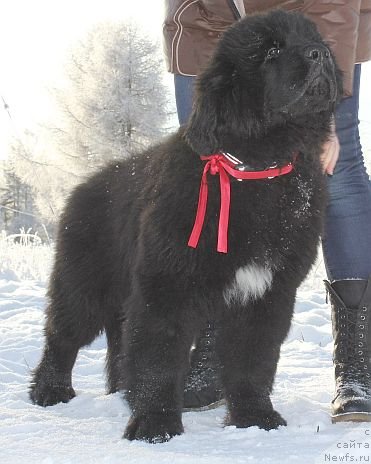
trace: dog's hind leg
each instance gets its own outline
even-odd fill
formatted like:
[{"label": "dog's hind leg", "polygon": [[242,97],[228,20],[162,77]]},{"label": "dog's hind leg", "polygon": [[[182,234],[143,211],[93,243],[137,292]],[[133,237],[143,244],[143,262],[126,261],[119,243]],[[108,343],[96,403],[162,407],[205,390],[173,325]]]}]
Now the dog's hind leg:
[{"label": "dog's hind leg", "polygon": [[107,390],[109,394],[117,392],[119,390],[120,372],[120,362],[122,342],[122,325],[123,321],[118,317],[111,320],[109,324],[105,323],[105,331],[107,339],[107,354],[106,361],[107,383]]},{"label": "dog's hind leg", "polygon": [[222,378],[228,410],[226,424],[241,427],[257,426],[267,430],[275,428],[281,425],[286,425],[286,421],[273,408],[270,398],[280,352],[280,347],[288,332],[293,311],[296,289],[288,288],[274,282],[272,288],[260,299],[243,306],[236,303],[225,309],[225,318],[221,325],[220,335],[217,343],[219,355],[223,365]]},{"label": "dog's hind leg", "polygon": [[96,315],[98,308],[92,309],[93,303],[88,304],[88,300],[75,298],[74,304],[64,295],[59,301],[53,297],[46,313],[46,322],[44,331],[45,337],[45,343],[42,358],[37,368],[34,370],[30,386],[30,398],[36,404],[43,406],[49,406],[61,402],[66,403],[76,395],[71,382],[72,371],[79,349],[84,346],[89,345],[99,334],[103,329],[103,325]]}]

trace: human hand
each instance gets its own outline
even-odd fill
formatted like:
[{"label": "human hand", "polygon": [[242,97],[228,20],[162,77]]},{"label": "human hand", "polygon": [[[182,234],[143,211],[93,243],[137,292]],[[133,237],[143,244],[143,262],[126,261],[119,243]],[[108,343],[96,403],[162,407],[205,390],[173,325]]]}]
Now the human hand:
[{"label": "human hand", "polygon": [[321,165],[322,163],[323,172],[329,175],[333,175],[334,169],[339,156],[340,144],[338,138],[336,134],[335,124],[333,122],[331,129],[331,133],[329,139],[324,143],[320,157]]}]

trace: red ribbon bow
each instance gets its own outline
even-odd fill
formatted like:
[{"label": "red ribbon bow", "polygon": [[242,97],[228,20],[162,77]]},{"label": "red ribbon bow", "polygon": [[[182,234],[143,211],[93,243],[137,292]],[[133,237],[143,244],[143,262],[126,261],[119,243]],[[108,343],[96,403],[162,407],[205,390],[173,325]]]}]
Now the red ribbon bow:
[{"label": "red ribbon bow", "polygon": [[201,160],[207,161],[203,171],[200,188],[197,212],[194,225],[187,245],[195,249],[197,247],[205,219],[208,196],[208,190],[207,175],[209,171],[211,175],[219,174],[220,182],[221,202],[219,218],[218,235],[217,251],[223,253],[227,253],[228,243],[228,231],[230,204],[230,182],[229,175],[240,180],[251,180],[271,178],[286,174],[292,171],[293,167],[292,162],[280,168],[272,168],[262,171],[239,171],[234,168],[235,164],[223,154],[215,154],[207,156],[200,156]]}]

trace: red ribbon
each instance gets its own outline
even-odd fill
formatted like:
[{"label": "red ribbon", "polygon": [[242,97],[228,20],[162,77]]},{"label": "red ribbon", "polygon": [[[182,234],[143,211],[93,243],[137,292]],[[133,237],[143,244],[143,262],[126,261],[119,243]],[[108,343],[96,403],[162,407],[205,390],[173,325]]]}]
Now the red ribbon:
[{"label": "red ribbon", "polygon": [[272,178],[290,173],[293,169],[293,164],[290,163],[285,166],[277,168],[272,168],[262,171],[240,171],[235,169],[232,162],[222,154],[216,154],[207,156],[201,156],[201,160],[207,161],[203,171],[200,188],[197,212],[194,225],[187,245],[195,249],[197,247],[204,223],[206,212],[208,196],[208,190],[207,175],[209,171],[211,175],[219,174],[220,182],[221,202],[219,218],[218,235],[217,251],[223,253],[227,253],[228,249],[228,231],[230,204],[230,182],[229,175],[237,179],[244,180],[252,180]]}]

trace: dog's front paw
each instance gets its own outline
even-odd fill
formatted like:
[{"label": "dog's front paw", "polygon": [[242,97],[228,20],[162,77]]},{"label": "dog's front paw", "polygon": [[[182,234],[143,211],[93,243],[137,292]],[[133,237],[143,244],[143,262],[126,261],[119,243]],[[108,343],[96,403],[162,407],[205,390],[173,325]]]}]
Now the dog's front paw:
[{"label": "dog's front paw", "polygon": [[226,420],[226,425],[233,425],[239,428],[245,428],[253,426],[258,426],[259,428],[267,430],[276,429],[280,426],[286,426],[287,423],[283,417],[276,411],[272,409],[273,410],[252,411],[236,412],[228,416]]},{"label": "dog's front paw", "polygon": [[181,415],[173,413],[150,413],[152,414],[131,417],[127,426],[123,437],[129,440],[142,440],[151,443],[160,443],[168,441],[174,436],[182,434],[184,430],[181,420]]}]

